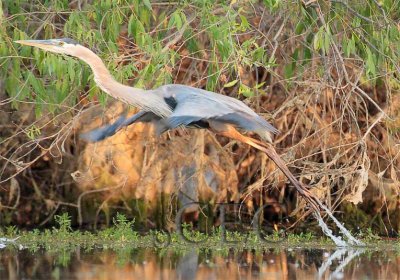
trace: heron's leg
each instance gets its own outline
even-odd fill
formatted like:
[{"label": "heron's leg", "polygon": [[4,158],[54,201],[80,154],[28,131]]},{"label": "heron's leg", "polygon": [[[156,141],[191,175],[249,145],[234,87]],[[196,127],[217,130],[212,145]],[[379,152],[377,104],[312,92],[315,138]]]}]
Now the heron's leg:
[{"label": "heron's leg", "polygon": [[294,186],[299,193],[308,201],[314,210],[318,211],[319,207],[321,203],[314,195],[297,180],[287,167],[286,164],[277,153],[274,148],[271,144],[267,144],[255,139],[245,136],[238,131],[232,125],[214,121],[210,121],[210,128],[215,132],[220,135],[242,142],[247,144],[265,153],[278,167],[285,175]]},{"label": "heron's leg", "polygon": [[130,125],[136,122],[148,122],[157,116],[150,112],[145,111],[141,111],[136,114],[128,118],[127,119],[125,114],[121,115],[114,123],[107,125],[101,127],[82,134],[81,133],[80,138],[85,140],[89,142],[97,142],[105,139],[113,135],[122,128]]}]

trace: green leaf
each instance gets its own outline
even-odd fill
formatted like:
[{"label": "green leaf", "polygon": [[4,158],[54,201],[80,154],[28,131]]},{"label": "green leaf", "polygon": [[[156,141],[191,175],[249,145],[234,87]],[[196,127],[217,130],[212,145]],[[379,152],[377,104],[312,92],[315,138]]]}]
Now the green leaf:
[{"label": "green leaf", "polygon": [[264,86],[266,82],[262,82],[258,84],[257,84],[255,88],[258,89],[259,89],[263,86]]},{"label": "green leaf", "polygon": [[152,11],[152,7],[150,1],[148,0],[143,0],[144,5],[150,10]]},{"label": "green leaf", "polygon": [[250,25],[248,21],[245,16],[241,15],[240,14],[241,24],[241,30],[244,31],[245,31],[250,28]]},{"label": "green leaf", "polygon": [[324,32],[324,41],[323,50],[325,54],[328,53],[330,46],[331,38],[331,34],[328,32]]},{"label": "green leaf", "polygon": [[20,84],[19,83],[18,79],[16,78],[15,74],[12,74],[8,76],[5,81],[5,89],[7,93],[8,93],[10,97],[14,97],[16,96],[18,92],[18,88],[16,85]]},{"label": "green leaf", "polygon": [[292,78],[294,74],[294,68],[293,63],[290,63],[284,66],[284,77],[288,79],[288,78]]},{"label": "green leaf", "polygon": [[74,82],[75,78],[76,72],[74,68],[74,64],[73,60],[68,60],[67,65],[68,63],[68,70],[69,78],[71,82]]},{"label": "green leaf", "polygon": [[176,25],[177,29],[181,29],[183,24],[182,21],[181,17],[179,13],[174,13],[174,17],[175,27]]},{"label": "green leaf", "polygon": [[45,95],[46,92],[44,87],[40,79],[39,81],[34,75],[29,75],[29,81],[32,87],[36,94],[41,96]]},{"label": "green leaf", "polygon": [[266,59],[265,54],[265,48],[263,47],[258,47],[258,48],[254,50],[253,54],[253,58],[254,62],[266,63],[265,62]]},{"label": "green leaf", "polygon": [[27,137],[31,140],[33,140],[38,136],[41,134],[40,128],[36,127],[38,126],[33,125],[29,127],[26,132]]},{"label": "green leaf", "polygon": [[322,35],[322,29],[319,29],[317,33],[316,33],[314,37],[313,46],[316,51],[320,50],[323,44],[322,41],[323,40]]},{"label": "green leaf", "polygon": [[296,35],[300,35],[303,31],[305,28],[305,24],[301,21],[299,22],[298,23],[295,28],[295,33]]},{"label": "green leaf", "polygon": [[238,80],[237,79],[232,81],[231,81],[225,84],[224,87],[225,88],[233,87],[233,86],[237,84]]},{"label": "green leaf", "polygon": [[254,93],[251,89],[251,88],[243,84],[240,84],[239,89],[239,94],[241,94],[247,97],[250,97],[254,95]]},{"label": "green leaf", "polygon": [[3,14],[2,1],[0,1],[0,22],[4,21],[3,20],[3,16],[4,18]]},{"label": "green leaf", "polygon": [[129,18],[128,25],[128,36],[131,36],[133,33],[135,29],[134,30],[135,19],[133,15],[132,14]]},{"label": "green leaf", "polygon": [[373,76],[374,78],[376,75],[376,67],[375,60],[374,56],[369,48],[366,48],[367,57],[366,62],[367,74],[369,74]]},{"label": "green leaf", "polygon": [[303,50],[303,65],[304,65],[310,62],[310,61],[312,57],[312,52],[310,48],[306,47],[304,47]]}]

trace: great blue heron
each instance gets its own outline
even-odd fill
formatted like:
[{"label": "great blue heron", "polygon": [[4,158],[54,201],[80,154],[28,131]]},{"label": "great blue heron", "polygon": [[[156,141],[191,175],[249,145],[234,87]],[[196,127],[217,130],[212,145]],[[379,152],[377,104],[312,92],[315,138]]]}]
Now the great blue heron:
[{"label": "great blue heron", "polygon": [[[93,71],[96,84],[106,93],[128,104],[142,109],[136,114],[127,120],[121,119],[109,128],[112,135],[118,126],[130,124],[134,122],[150,122],[154,123],[159,134],[166,131],[180,126],[206,128],[218,134],[250,145],[257,149],[266,153],[277,165],[299,192],[310,204],[316,210],[320,209],[320,201],[299,182],[289,170],[271,145],[241,134],[237,129],[258,134],[264,140],[271,143],[271,135],[279,131],[242,102],[234,98],[189,86],[176,84],[166,85],[150,90],[145,90],[124,85],[116,81],[112,76],[102,61],[94,52],[69,38],[61,39],[39,40],[20,40],[15,42],[24,45],[37,47],[46,51],[77,57],[87,63]],[[107,132],[103,131],[101,135],[108,136]]]}]

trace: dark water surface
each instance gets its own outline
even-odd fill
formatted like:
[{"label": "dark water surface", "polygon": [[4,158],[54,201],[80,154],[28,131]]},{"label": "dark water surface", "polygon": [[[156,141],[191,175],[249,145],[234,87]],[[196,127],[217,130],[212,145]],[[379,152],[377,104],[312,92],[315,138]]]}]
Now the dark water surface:
[{"label": "dark water surface", "polygon": [[150,279],[222,279],[226,280],[235,279],[400,279],[400,252],[395,250],[360,250],[304,249],[300,248],[286,249],[271,249],[260,252],[252,250],[239,251],[232,249],[219,250],[207,249],[185,249],[181,251],[166,249],[139,249],[127,248],[118,251],[93,249],[89,250],[79,249],[72,251],[65,252],[57,250],[54,252],[41,250],[35,251],[8,246],[0,251],[0,279],[137,279],[141,280]]}]

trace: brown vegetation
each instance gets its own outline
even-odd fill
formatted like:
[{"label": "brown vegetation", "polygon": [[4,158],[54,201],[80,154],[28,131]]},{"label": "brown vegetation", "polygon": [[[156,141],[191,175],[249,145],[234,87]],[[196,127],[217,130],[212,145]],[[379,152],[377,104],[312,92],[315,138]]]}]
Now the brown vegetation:
[{"label": "brown vegetation", "polygon": [[[78,217],[80,222],[98,220],[101,209],[108,215],[117,211],[124,211],[135,216],[146,213],[145,224],[154,226],[150,212],[156,215],[164,194],[168,197],[164,210],[173,205],[178,191],[188,192],[194,200],[211,201],[240,201],[253,208],[266,203],[281,203],[275,209],[280,215],[294,217],[291,222],[305,217],[308,212],[302,200],[296,198],[293,190],[288,186],[285,178],[265,155],[243,145],[218,138],[206,131],[183,130],[179,129],[157,138],[153,138],[151,126],[137,124],[118,132],[115,136],[100,143],[87,144],[77,138],[78,134],[114,120],[124,109],[120,103],[110,103],[105,109],[99,106],[87,109],[90,104],[86,95],[81,95],[78,110],[68,109],[59,116],[45,115],[32,126],[34,115],[32,106],[23,103],[17,112],[9,107],[2,107],[0,124],[2,128],[0,153],[2,158],[0,214],[1,224],[34,225],[48,223],[55,212],[68,210]],[[297,47],[303,43],[302,36],[293,34],[294,27],[287,19],[254,10],[254,14],[248,14],[248,20],[253,29],[246,34],[236,36],[240,46],[260,32],[257,43],[277,59],[273,68],[237,64],[236,72],[232,75],[221,70],[217,80],[221,93],[244,99],[243,95],[238,96],[239,84],[224,88],[224,84],[236,77],[241,84],[253,89],[254,95],[243,100],[282,131],[274,140],[274,145],[301,182],[311,186],[311,190],[331,209],[339,214],[350,228],[373,227],[384,235],[400,229],[399,176],[399,88],[383,78],[374,83],[365,79],[363,62],[359,59],[343,57],[335,41],[325,55],[314,55],[299,75],[285,80],[285,67]],[[176,82],[205,88],[212,58],[207,48],[211,45],[209,38],[196,29],[199,18],[188,19],[188,26],[199,32],[198,38],[202,48],[200,58],[190,53],[182,32],[171,33],[163,51],[174,50],[180,55],[173,67],[166,65],[163,71],[170,73]],[[117,65],[125,65],[134,62],[138,70],[144,69],[149,58],[128,37],[126,29],[119,34]],[[43,138],[49,135],[48,140],[34,141],[27,136],[32,127],[39,127]],[[278,227],[289,227],[291,223],[281,220]],[[160,13],[156,6],[154,13]]]}]

